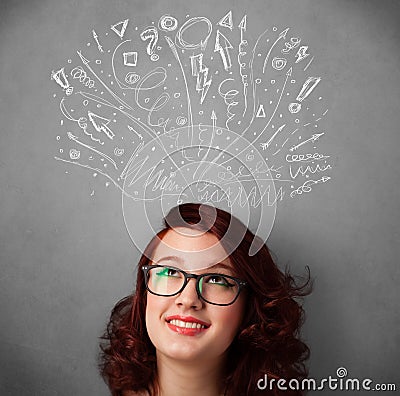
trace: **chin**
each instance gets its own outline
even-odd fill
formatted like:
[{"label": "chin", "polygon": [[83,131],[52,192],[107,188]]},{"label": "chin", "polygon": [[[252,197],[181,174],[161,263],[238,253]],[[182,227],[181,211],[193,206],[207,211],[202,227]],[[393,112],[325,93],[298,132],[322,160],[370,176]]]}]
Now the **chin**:
[{"label": "chin", "polygon": [[159,348],[156,346],[157,353],[160,353],[170,358],[183,361],[191,361],[195,360],[197,361],[207,356],[207,352],[195,345],[194,344],[192,339],[191,342],[185,340],[181,340],[181,341],[170,343],[164,348],[161,347]]}]

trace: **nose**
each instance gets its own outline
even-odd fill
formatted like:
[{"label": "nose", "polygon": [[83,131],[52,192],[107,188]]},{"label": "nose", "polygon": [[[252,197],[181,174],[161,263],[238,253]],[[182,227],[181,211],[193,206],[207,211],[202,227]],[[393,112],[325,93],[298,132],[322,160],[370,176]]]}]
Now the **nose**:
[{"label": "nose", "polygon": [[188,308],[196,309],[197,310],[203,308],[203,302],[199,297],[196,290],[196,279],[190,278],[184,289],[178,294],[175,300],[176,304],[183,307]]}]

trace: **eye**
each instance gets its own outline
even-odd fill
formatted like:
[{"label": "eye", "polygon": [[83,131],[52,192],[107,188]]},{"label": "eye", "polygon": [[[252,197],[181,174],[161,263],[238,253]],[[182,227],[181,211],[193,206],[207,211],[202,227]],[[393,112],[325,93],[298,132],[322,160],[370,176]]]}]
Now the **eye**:
[{"label": "eye", "polygon": [[180,273],[176,270],[174,268],[164,267],[160,267],[156,273],[156,275],[160,276],[173,277],[179,277],[180,275]]},{"label": "eye", "polygon": [[209,275],[205,277],[205,283],[210,284],[214,284],[227,287],[231,287],[235,285],[231,283],[227,280],[229,279],[221,275],[217,275],[215,274],[213,275]]}]

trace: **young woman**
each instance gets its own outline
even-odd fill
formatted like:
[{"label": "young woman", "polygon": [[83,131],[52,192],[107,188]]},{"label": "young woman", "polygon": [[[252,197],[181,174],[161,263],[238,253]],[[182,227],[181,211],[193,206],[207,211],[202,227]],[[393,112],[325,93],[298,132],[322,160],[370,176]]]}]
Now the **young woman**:
[{"label": "young woman", "polygon": [[[138,264],[136,291],[115,305],[103,340],[100,368],[113,396],[205,396],[302,395],[300,390],[281,390],[276,386],[266,386],[265,379],[271,381],[296,379],[300,382],[307,374],[304,364],[310,350],[298,337],[303,318],[303,310],[296,299],[308,293],[308,279],[304,286],[296,286],[292,276],[281,272],[274,263],[266,245],[256,237],[237,219],[226,212],[207,205],[195,204],[184,204],[172,209],[164,220],[165,228],[154,237],[147,247]],[[254,256],[248,256],[249,248],[253,242],[259,243],[259,250]],[[258,386],[263,378],[263,386]]]}]

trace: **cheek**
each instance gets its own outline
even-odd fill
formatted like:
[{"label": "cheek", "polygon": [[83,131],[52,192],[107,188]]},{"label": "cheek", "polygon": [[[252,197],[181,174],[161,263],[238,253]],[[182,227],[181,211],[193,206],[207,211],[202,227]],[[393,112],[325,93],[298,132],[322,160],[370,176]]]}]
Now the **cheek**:
[{"label": "cheek", "polygon": [[217,319],[218,325],[220,331],[223,331],[224,335],[229,343],[234,339],[242,322],[243,317],[244,313],[244,300],[238,299],[234,305],[225,307],[224,308],[215,312],[215,318],[219,318]]},{"label": "cheek", "polygon": [[149,293],[147,294],[146,313],[146,321],[148,317],[149,318],[153,318],[155,316],[159,316],[161,315],[166,303],[167,298],[163,298]]},{"label": "cheek", "polygon": [[166,312],[169,305],[169,301],[168,298],[156,296],[148,292],[147,297],[147,302],[146,306],[145,319],[147,331],[151,341],[154,345],[157,338],[160,333],[160,328],[162,325],[162,321],[161,316]]}]

